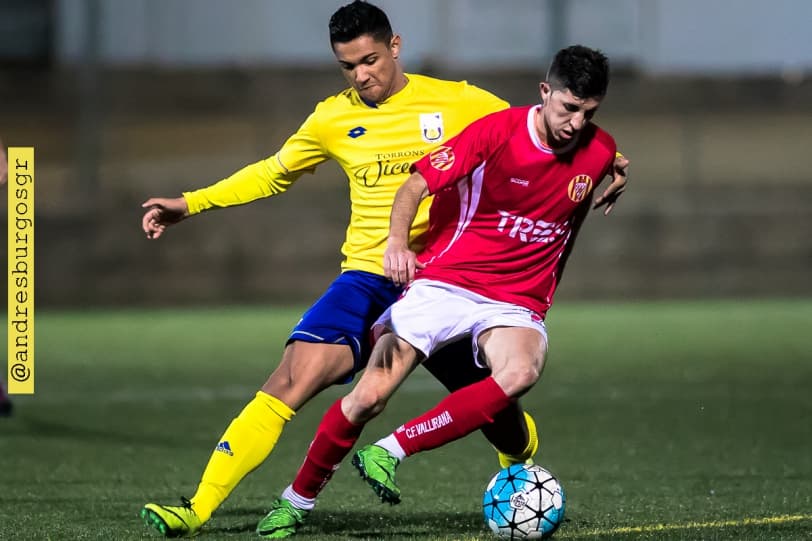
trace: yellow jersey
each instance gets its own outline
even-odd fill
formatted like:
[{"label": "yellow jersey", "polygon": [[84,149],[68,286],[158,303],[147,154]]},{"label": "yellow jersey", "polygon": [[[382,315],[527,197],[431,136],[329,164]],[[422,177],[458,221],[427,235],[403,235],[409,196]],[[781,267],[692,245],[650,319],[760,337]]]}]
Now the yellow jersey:
[{"label": "yellow jersey", "polygon": [[[224,180],[205,188],[183,194],[192,215],[211,208],[239,205],[283,192],[304,173],[312,173],[319,164],[329,159],[335,159],[348,177],[350,191],[351,215],[342,249],[342,271],[357,270],[383,275],[383,256],[388,235],[390,211],[396,191],[408,177],[410,165],[481,116],[509,107],[508,103],[494,95],[464,81],[447,81],[415,74],[406,74],[408,81],[404,88],[383,102],[371,105],[363,101],[354,89],[348,89],[319,103],[295,134],[290,137],[275,155],[244,168]],[[412,246],[417,252],[422,246],[421,238],[427,227],[430,198],[423,201],[412,227]]]}]

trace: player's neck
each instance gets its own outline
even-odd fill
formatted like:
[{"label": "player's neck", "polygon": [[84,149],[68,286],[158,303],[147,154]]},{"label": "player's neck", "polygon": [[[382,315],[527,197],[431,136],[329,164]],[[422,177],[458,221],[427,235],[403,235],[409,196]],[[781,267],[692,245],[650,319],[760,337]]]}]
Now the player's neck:
[{"label": "player's neck", "polygon": [[543,105],[538,105],[534,110],[533,124],[538,138],[541,144],[545,147],[551,149],[552,148],[548,141],[547,130],[543,115],[542,113]]},{"label": "player's neck", "polygon": [[544,118],[543,109],[544,105],[542,104],[535,108],[534,115],[534,125],[537,137],[543,146],[549,149],[555,154],[565,154],[574,148],[578,141],[580,133],[576,133],[572,139],[564,144],[560,142],[554,141],[548,136],[549,130]]},{"label": "player's neck", "polygon": [[393,84],[386,96],[380,101],[382,102],[387,101],[400,92],[406,87],[409,82],[408,77],[401,71],[394,79]]}]

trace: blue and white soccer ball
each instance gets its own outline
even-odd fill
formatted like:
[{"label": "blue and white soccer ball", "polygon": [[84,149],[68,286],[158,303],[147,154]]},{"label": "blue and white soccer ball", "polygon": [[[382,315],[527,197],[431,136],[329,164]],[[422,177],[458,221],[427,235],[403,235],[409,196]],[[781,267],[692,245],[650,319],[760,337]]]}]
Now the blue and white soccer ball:
[{"label": "blue and white soccer ball", "polygon": [[537,465],[517,464],[501,470],[488,483],[483,499],[483,509],[486,522],[492,531],[499,537],[513,540],[522,539],[542,539],[550,537],[557,529],[564,519],[565,505],[565,494],[558,480],[547,470]]}]

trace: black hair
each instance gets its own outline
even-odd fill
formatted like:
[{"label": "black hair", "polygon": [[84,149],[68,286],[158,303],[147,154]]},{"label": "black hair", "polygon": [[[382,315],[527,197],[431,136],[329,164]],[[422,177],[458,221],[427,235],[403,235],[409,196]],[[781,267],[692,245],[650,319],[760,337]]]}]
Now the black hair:
[{"label": "black hair", "polygon": [[363,35],[371,35],[375,41],[382,42],[389,46],[393,33],[389,20],[385,12],[376,6],[364,1],[356,0],[351,3],[341,7],[331,17],[329,22],[330,44],[349,42]]},{"label": "black hair", "polygon": [[547,74],[547,81],[554,90],[568,89],[575,96],[582,99],[604,97],[607,91],[609,79],[609,60],[601,51],[580,45],[574,45],[558,51],[553,60]]}]

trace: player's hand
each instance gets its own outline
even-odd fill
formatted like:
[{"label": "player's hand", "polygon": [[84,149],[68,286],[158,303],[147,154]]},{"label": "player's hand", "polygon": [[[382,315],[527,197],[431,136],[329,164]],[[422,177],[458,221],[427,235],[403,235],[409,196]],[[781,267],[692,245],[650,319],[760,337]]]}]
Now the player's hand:
[{"label": "player's hand", "polygon": [[601,196],[594,201],[593,210],[605,205],[604,215],[608,215],[611,211],[619,198],[625,191],[628,179],[628,174],[629,160],[624,156],[618,152],[615,159],[613,167],[613,179]]},{"label": "player's hand", "polygon": [[147,209],[142,219],[142,228],[149,239],[157,239],[163,234],[167,226],[177,223],[189,216],[187,201],[182,197],[177,198],[150,198],[142,204],[142,208]]},{"label": "player's hand", "polygon": [[398,285],[405,285],[414,279],[416,270],[426,267],[417,260],[417,255],[406,246],[401,245],[394,243],[389,243],[384,254],[384,275]]}]

